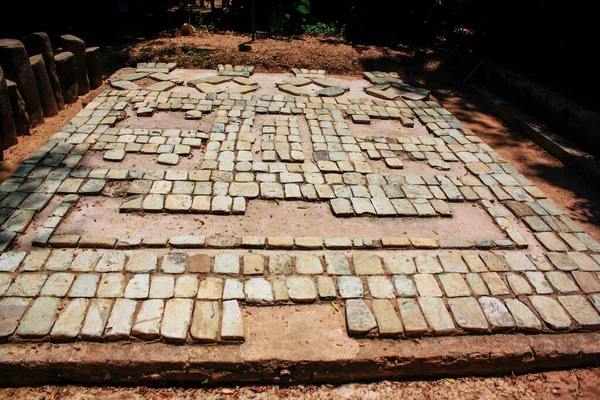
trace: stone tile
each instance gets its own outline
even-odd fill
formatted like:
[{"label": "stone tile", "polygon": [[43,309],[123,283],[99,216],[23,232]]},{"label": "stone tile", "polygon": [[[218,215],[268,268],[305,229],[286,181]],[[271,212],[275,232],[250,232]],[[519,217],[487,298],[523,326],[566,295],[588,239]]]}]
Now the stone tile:
[{"label": "stone tile", "polygon": [[302,249],[319,249],[323,248],[323,242],[322,238],[316,237],[296,237],[295,240],[295,244],[297,248]]},{"label": "stone tile", "polygon": [[369,309],[366,303],[361,299],[348,299],[345,306],[347,329],[350,334],[365,334],[377,327],[377,324],[375,318]]},{"label": "stone tile", "polygon": [[240,270],[240,260],[238,255],[234,254],[216,254],[215,259],[214,272],[221,274],[239,274]]},{"label": "stone tile", "polygon": [[114,340],[125,339],[129,337],[132,327],[134,314],[136,310],[137,301],[130,299],[117,299],[108,318],[104,334],[105,339],[110,340]]},{"label": "stone tile", "polygon": [[111,310],[112,300],[100,299],[91,299],[90,303],[83,326],[81,330],[81,338],[87,340],[97,340],[101,338],[103,334]]},{"label": "stone tile", "polygon": [[527,256],[526,254],[514,252],[509,252],[504,255],[504,257],[511,270],[516,271],[536,271],[536,267]]},{"label": "stone tile", "polygon": [[134,336],[149,340],[155,339],[159,337],[160,327],[164,309],[164,301],[159,299],[144,300],[142,303],[131,332]]},{"label": "stone tile", "polygon": [[271,283],[273,288],[273,292],[275,301],[288,301],[289,299],[287,284],[287,278],[283,276],[272,276],[271,279]]},{"label": "stone tile", "polygon": [[554,330],[565,330],[571,327],[572,321],[557,301],[547,296],[535,296],[528,296],[531,303],[538,313],[549,327]]},{"label": "stone tile", "polygon": [[417,274],[413,276],[419,295],[419,296],[438,297],[444,296],[435,279],[433,275],[429,274]]},{"label": "stone tile", "polygon": [[124,296],[126,298],[139,299],[143,299],[148,298],[149,293],[150,279],[150,274],[137,274],[132,276],[127,285],[125,289]]},{"label": "stone tile", "polygon": [[491,327],[492,331],[497,332],[495,331],[509,330],[514,328],[515,324],[514,320],[505,305],[498,298],[492,297],[484,297],[479,297],[479,302],[484,313]]},{"label": "stone tile", "polygon": [[392,256],[382,256],[383,260],[386,270],[391,274],[416,274],[416,267],[414,262],[412,258],[407,256],[397,255]]},{"label": "stone tile", "polygon": [[46,280],[48,275],[44,273],[20,273],[15,279],[6,292],[6,296],[29,297],[33,297],[38,295]]},{"label": "stone tile", "polygon": [[29,305],[30,301],[29,299],[21,298],[7,297],[0,300],[0,338],[5,338],[10,336],[14,333],[21,318]]},{"label": "stone tile", "polygon": [[375,299],[372,304],[380,336],[395,336],[400,335],[403,331],[403,325],[391,300]]},{"label": "stone tile", "polygon": [[444,271],[438,261],[437,257],[425,254],[419,254],[415,259],[416,266],[419,273],[424,274],[440,273],[444,272]]},{"label": "stone tile", "polygon": [[21,271],[38,271],[42,269],[42,267],[49,256],[51,252],[49,249],[33,249],[27,256],[23,262],[23,267],[22,265]]},{"label": "stone tile", "polygon": [[509,271],[509,266],[505,263],[503,258],[493,253],[489,252],[480,252],[479,255],[485,263],[487,268],[491,271],[498,272],[505,271]]},{"label": "stone tile", "polygon": [[347,258],[343,253],[327,252],[324,255],[327,268],[327,273],[330,275],[350,275],[351,273],[350,266]]},{"label": "stone tile", "polygon": [[317,276],[317,287],[320,298],[325,300],[328,299],[332,299],[337,297],[336,289],[334,281],[332,277],[326,276]]},{"label": "stone tile", "polygon": [[330,200],[330,204],[333,214],[337,217],[349,217],[354,215],[354,210],[350,201],[350,200],[343,198],[336,198]]},{"label": "stone tile", "polygon": [[553,290],[546,280],[543,272],[534,271],[536,272],[526,272],[527,277],[533,286],[537,294],[548,294],[553,293]]},{"label": "stone tile", "polygon": [[287,283],[288,294],[290,299],[295,302],[299,302],[303,303],[314,302],[317,297],[317,291],[315,287],[314,282],[311,278],[307,277],[300,277],[294,276],[288,278]]},{"label": "stone tile", "polygon": [[0,296],[4,296],[9,287],[12,283],[13,280],[11,274],[7,273],[1,273],[0,276]]},{"label": "stone tile", "polygon": [[357,275],[381,275],[385,273],[382,266],[381,261],[378,256],[370,253],[359,252],[357,253],[353,253],[352,257],[353,257],[354,268]]},{"label": "stone tile", "polygon": [[352,276],[340,276],[337,281],[338,285],[339,292],[341,297],[345,299],[350,298],[362,298],[364,295],[363,283],[359,278]]},{"label": "stone tile", "polygon": [[515,321],[517,330],[521,331],[530,332],[538,332],[542,330],[542,325],[537,317],[525,304],[520,301],[516,299],[506,299],[505,302]]},{"label": "stone tile", "polygon": [[87,250],[83,251],[76,256],[71,265],[71,270],[81,272],[88,272],[94,270],[95,267],[99,260],[101,255],[95,251]]},{"label": "stone tile", "polygon": [[118,251],[110,251],[104,253],[99,261],[96,265],[95,271],[100,272],[118,272],[123,270],[126,262],[126,254],[122,252]]},{"label": "stone tile", "polygon": [[18,328],[16,332],[18,336],[26,338],[33,338],[46,336],[50,331],[58,316],[60,304],[60,299],[52,297],[38,297],[33,302],[31,306],[22,318]]},{"label": "stone tile", "polygon": [[151,252],[147,251],[139,251],[132,254],[126,266],[125,271],[135,273],[147,273],[157,271],[158,259],[157,255]]},{"label": "stone tile", "polygon": [[530,295],[533,291],[527,280],[522,275],[514,273],[508,273],[506,277],[509,285],[513,291],[516,295]]},{"label": "stone tile", "polygon": [[54,250],[49,257],[45,265],[45,269],[51,271],[65,271],[69,269],[73,260],[73,253],[66,251]]},{"label": "stone tile", "polygon": [[352,197],[350,200],[354,210],[357,215],[376,215],[376,212],[370,199],[366,198]]},{"label": "stone tile", "polygon": [[494,272],[490,272],[486,273],[482,273],[481,276],[487,285],[492,295],[503,295],[510,294],[510,291],[498,273]]},{"label": "stone tile", "polygon": [[579,286],[584,293],[593,293],[600,292],[600,282],[597,276],[591,272],[577,271],[573,271],[572,274],[576,281]]},{"label": "stone tile", "polygon": [[265,265],[265,258],[263,255],[254,253],[245,253],[243,257],[243,274],[248,275],[261,275],[264,273]]},{"label": "stone tile", "polygon": [[67,293],[70,287],[74,280],[75,275],[71,273],[55,273],[50,275],[46,281],[44,286],[41,291],[41,295],[43,296],[64,297]]},{"label": "stone tile", "polygon": [[274,297],[272,288],[270,282],[263,278],[250,278],[245,282],[244,289],[246,296],[246,301],[253,303],[265,303],[274,301]]},{"label": "stone tile", "polygon": [[375,298],[386,299],[390,299],[395,298],[394,288],[392,284],[387,277],[381,276],[369,276],[367,279],[368,286],[370,294]]},{"label": "stone tile", "polygon": [[244,334],[243,320],[241,310],[238,301],[233,300],[223,301],[223,314],[221,328],[221,338],[224,340],[243,340],[245,335]]},{"label": "stone tile", "polygon": [[561,304],[579,325],[584,329],[596,329],[600,328],[600,316],[596,310],[587,301],[584,296],[574,295],[569,296],[559,296],[558,300]]},{"label": "stone tile", "polygon": [[98,288],[97,296],[101,298],[111,298],[122,297],[124,293],[125,285],[125,278],[123,274],[117,273],[107,273],[102,275]]},{"label": "stone tile", "polygon": [[417,288],[413,282],[408,276],[404,275],[394,275],[393,279],[396,292],[399,297],[417,297]]},{"label": "stone tile", "polygon": [[221,318],[221,312],[218,302],[196,301],[193,317],[190,328],[190,333],[193,339],[204,342],[214,342],[218,340]]},{"label": "stone tile", "polygon": [[540,232],[535,234],[535,236],[540,243],[549,251],[563,252],[569,250],[568,246],[562,241],[560,239],[555,233],[551,232]]},{"label": "stone tile", "polygon": [[78,335],[82,327],[88,306],[90,300],[79,298],[70,301],[59,316],[50,333],[50,337],[55,340],[62,341],[75,339]]},{"label": "stone tile", "polygon": [[69,292],[69,297],[90,298],[95,296],[100,279],[100,274],[82,274],[77,276]]},{"label": "stone tile", "polygon": [[[188,272],[192,273],[196,273],[207,274],[211,272],[211,268],[212,258],[207,254],[195,254],[189,256],[187,263],[187,268]],[[170,253],[173,254],[180,254],[172,257],[167,262],[172,265],[167,265],[167,269],[172,270],[179,271],[179,273],[185,272],[185,262],[186,255],[183,253]],[[163,266],[166,260],[163,257]]]},{"label": "stone tile", "polygon": [[271,274],[278,275],[289,275],[293,273],[292,264],[292,258],[287,254],[274,254],[269,257],[269,270]]},{"label": "stone tile", "polygon": [[0,272],[14,272],[25,258],[28,254],[25,252],[8,252],[0,254]]},{"label": "stone tile", "polygon": [[167,301],[165,306],[163,318],[161,326],[161,335],[165,340],[175,342],[181,342],[185,341],[190,323],[191,322],[194,299],[175,298]]},{"label": "stone tile", "polygon": [[298,274],[323,274],[323,267],[319,258],[319,257],[312,255],[300,254],[296,256],[296,270]]},{"label": "stone tile", "polygon": [[176,279],[174,291],[174,297],[192,298],[196,297],[198,289],[198,279],[196,275],[179,275]]},{"label": "stone tile", "polygon": [[173,275],[161,275],[153,274],[151,278],[150,285],[149,293],[148,297],[154,299],[158,298],[161,299],[170,298],[174,296],[175,279]]},{"label": "stone tile", "polygon": [[437,297],[419,297],[418,302],[429,325],[433,330],[435,335],[445,335],[453,333],[455,330],[455,326],[451,316],[441,298]]},{"label": "stone tile", "polygon": [[485,317],[476,299],[472,297],[464,297],[460,298],[452,298],[447,300],[457,325],[466,331],[481,332],[485,332],[489,330],[489,326]]},{"label": "stone tile", "polygon": [[168,253],[163,256],[160,270],[164,273],[169,273],[176,274],[185,272],[187,259],[186,253]]},{"label": "stone tile", "polygon": [[197,297],[199,299],[214,300],[218,300],[222,298],[223,288],[223,280],[219,278],[208,277],[201,280],[198,288]]},{"label": "stone tile", "polygon": [[438,256],[441,263],[444,271],[448,273],[465,273],[469,272],[467,265],[464,262],[460,254],[458,253],[449,253],[445,254],[441,254]]},{"label": "stone tile", "polygon": [[455,273],[449,273],[447,274],[440,274],[439,278],[446,294],[449,297],[463,297],[472,295],[469,289],[461,274]]},{"label": "stone tile", "polygon": [[238,279],[226,279],[223,292],[223,299],[226,300],[233,300],[231,299],[244,300],[245,298],[245,294],[243,289],[244,287],[243,283]]},{"label": "stone tile", "polygon": [[568,252],[568,257],[573,260],[579,270],[588,271],[600,271],[600,265],[598,264],[600,261],[600,256],[596,254],[593,254],[592,257],[586,254],[577,252]]},{"label": "stone tile", "polygon": [[268,244],[270,248],[278,248],[289,249],[293,248],[294,244],[294,238],[290,236],[276,236],[274,237],[269,237],[268,240]]},{"label": "stone tile", "polygon": [[408,336],[414,336],[422,334],[428,331],[428,327],[421,310],[416,300],[412,299],[399,299],[397,301],[400,314],[404,326],[405,334]]},{"label": "stone tile", "polygon": [[570,293],[579,292],[579,288],[567,273],[559,271],[550,271],[545,273],[547,279],[550,283],[558,292],[563,293]]}]

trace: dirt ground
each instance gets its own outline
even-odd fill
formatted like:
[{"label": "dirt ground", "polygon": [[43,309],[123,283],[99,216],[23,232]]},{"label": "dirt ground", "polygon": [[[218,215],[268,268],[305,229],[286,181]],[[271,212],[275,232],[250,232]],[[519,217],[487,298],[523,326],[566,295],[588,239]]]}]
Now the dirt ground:
[{"label": "dirt ground", "polygon": [[429,400],[460,399],[466,400],[475,399],[596,399],[600,398],[600,368],[559,371],[508,377],[442,379],[430,381],[411,381],[368,383],[354,383],[337,386],[327,385],[316,386],[304,385],[286,387],[269,386],[234,387],[209,389],[195,388],[102,387],[60,386],[50,386],[26,388],[0,388],[0,399],[24,399],[57,400],[61,399],[90,400],[98,398],[110,400],[163,399],[181,400],[186,399],[307,399],[324,400],[335,399],[362,400],[407,399],[425,399]]}]

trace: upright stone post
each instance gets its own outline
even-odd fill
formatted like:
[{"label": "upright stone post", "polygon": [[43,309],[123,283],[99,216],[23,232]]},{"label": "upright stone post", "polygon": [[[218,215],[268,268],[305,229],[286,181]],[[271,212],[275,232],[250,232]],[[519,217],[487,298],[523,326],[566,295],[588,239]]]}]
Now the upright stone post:
[{"label": "upright stone post", "polygon": [[30,119],[28,114],[26,108],[25,102],[24,102],[16,83],[10,80],[6,79],[6,81],[9,93],[12,111],[13,116],[15,125],[17,131],[17,135],[21,136],[30,134]]},{"label": "upright stone post", "polygon": [[100,47],[91,47],[86,49],[87,72],[91,88],[94,89],[98,87],[102,84],[102,69],[100,57]]},{"label": "upright stone post", "polygon": [[55,60],[57,71],[61,86],[65,104],[70,104],[77,101],[78,93],[77,69],[73,53],[69,52],[61,52],[55,56]]},{"label": "upright stone post", "polygon": [[51,117],[58,114],[58,109],[51,84],[47,72],[43,56],[39,54],[30,57],[30,61],[35,78],[39,96],[44,115],[44,117]]},{"label": "upright stone post", "polygon": [[90,86],[87,74],[86,47],[85,42],[81,39],[72,35],[61,35],[63,50],[74,54],[77,70],[78,92],[79,96],[88,93],[90,89]]},{"label": "upright stone post", "polygon": [[0,161],[3,157],[2,151],[18,143],[17,134],[10,100],[10,96],[2,68],[0,68]]},{"label": "upright stone post", "polygon": [[55,65],[54,56],[50,40],[47,34],[43,32],[37,32],[25,37],[23,41],[27,51],[30,56],[40,54],[43,56],[45,65],[52,88],[58,109],[64,109],[64,103],[63,96]]},{"label": "upright stone post", "polygon": [[27,53],[23,44],[19,40],[11,39],[0,39],[0,64],[4,70],[6,78],[12,80],[18,85],[19,91],[23,98],[30,120],[33,125],[43,122],[43,114],[35,79]]}]

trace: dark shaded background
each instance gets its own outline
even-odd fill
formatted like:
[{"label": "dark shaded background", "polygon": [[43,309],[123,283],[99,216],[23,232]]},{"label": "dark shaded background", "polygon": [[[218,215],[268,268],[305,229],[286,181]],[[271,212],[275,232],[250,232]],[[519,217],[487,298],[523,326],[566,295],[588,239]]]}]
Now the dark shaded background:
[{"label": "dark shaded background", "polygon": [[[599,86],[597,76],[598,67],[594,61],[598,47],[598,17],[591,2],[576,1],[564,2],[533,0],[528,1],[440,0],[396,1],[389,2],[361,0],[312,0],[310,15],[302,15],[295,11],[296,3],[292,0],[256,0],[257,30],[268,31],[275,10],[281,10],[290,16],[284,34],[296,34],[302,23],[322,22],[344,29],[344,37],[353,43],[385,45],[392,47],[453,50],[457,57],[489,58],[513,69],[596,111],[600,110],[599,103],[593,96]],[[178,2],[160,0],[88,1],[74,0],[52,1],[5,1],[0,7],[0,37],[21,37],[33,31],[47,31],[56,45],[58,35],[69,32],[84,37],[89,45],[121,44],[138,39],[154,37],[161,32],[178,29],[190,17],[186,12],[177,9]],[[234,0],[228,9],[193,18],[192,24],[208,22],[216,28],[246,32],[250,30],[250,0]]]}]

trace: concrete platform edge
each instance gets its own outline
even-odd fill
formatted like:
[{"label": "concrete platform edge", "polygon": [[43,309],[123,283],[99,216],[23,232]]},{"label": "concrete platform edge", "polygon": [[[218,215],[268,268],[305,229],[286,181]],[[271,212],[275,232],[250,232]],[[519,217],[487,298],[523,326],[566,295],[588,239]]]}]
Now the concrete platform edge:
[{"label": "concrete platform edge", "polygon": [[162,343],[117,342],[113,343],[8,343],[0,345],[0,386],[15,386],[66,383],[135,385],[141,384],[159,386],[168,384],[189,385],[212,385],[327,383],[373,380],[389,380],[477,375],[497,375],[600,365],[600,334],[596,333],[569,334],[466,336],[427,338],[419,340],[362,340],[358,354],[351,358],[332,360],[245,359],[240,345],[210,347],[205,345],[197,346],[175,346]]}]

